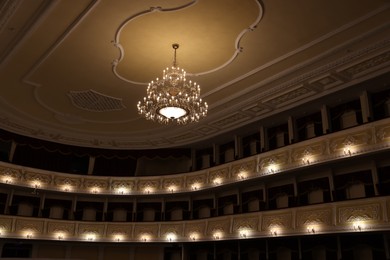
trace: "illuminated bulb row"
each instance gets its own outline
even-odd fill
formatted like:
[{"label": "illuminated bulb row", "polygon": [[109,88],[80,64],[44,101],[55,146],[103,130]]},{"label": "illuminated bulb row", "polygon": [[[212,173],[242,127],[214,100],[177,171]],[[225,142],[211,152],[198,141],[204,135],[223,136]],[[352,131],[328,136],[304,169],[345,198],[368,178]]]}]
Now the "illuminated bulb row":
[{"label": "illuminated bulb row", "polygon": [[[276,163],[272,161],[265,169],[267,174],[273,174],[278,172],[282,169]],[[351,156],[356,153],[354,147],[348,144],[343,149],[343,156]],[[301,159],[304,165],[308,165],[312,163],[313,159],[311,155],[306,153]],[[115,190],[116,193],[122,195],[129,194],[131,191],[126,188],[122,187]],[[36,189],[42,189],[42,183],[37,180],[30,182],[30,186]],[[2,182],[6,184],[11,184],[15,182],[14,178],[8,176],[2,177]],[[223,184],[223,178],[217,177],[212,180],[212,184],[217,186]],[[69,184],[64,184],[61,189],[65,192],[70,192],[75,189]],[[246,172],[241,172],[237,174],[237,180],[243,180],[248,177]],[[191,189],[194,191],[198,190],[202,184],[197,183],[191,185]],[[173,193],[178,190],[176,186],[171,186],[167,188],[167,192]],[[93,187],[90,191],[91,193],[96,194],[100,193],[102,191],[97,187]],[[153,192],[153,189],[151,187],[146,187],[143,191],[145,194],[149,194]]]},{"label": "illuminated bulb row", "polygon": [[[353,222],[351,229],[360,232],[366,229],[367,227],[365,223],[361,221],[356,221],[358,222]],[[269,230],[270,236],[279,236],[282,232],[282,228],[278,226],[272,226]],[[251,230],[246,228],[239,230],[238,235],[241,238],[245,239],[249,237]],[[309,225],[305,228],[308,234],[316,234],[318,231],[318,225],[312,226],[314,225]],[[173,233],[166,234],[166,242],[173,242],[177,240],[177,235]],[[219,240],[223,238],[223,231],[217,231],[212,234],[214,240]],[[145,242],[151,241],[153,237],[149,234],[145,234],[140,236],[140,241]],[[95,241],[97,238],[96,234],[90,233],[85,235],[85,239],[88,241]],[[199,239],[199,235],[196,231],[192,233],[190,233],[189,238],[191,241],[195,241]],[[113,241],[120,242],[125,240],[125,235],[116,235],[113,237]],[[59,232],[53,236],[59,240],[64,240],[66,236],[64,233]],[[24,236],[28,239],[32,239],[34,236],[34,232],[30,231],[25,231]],[[4,236],[5,232],[4,230],[0,230],[0,236]]]}]

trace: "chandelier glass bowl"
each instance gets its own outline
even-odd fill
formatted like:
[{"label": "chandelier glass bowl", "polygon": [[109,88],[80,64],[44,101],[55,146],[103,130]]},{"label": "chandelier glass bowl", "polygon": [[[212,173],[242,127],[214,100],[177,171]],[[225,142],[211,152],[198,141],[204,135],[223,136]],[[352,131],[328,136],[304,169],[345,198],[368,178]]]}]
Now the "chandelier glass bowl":
[{"label": "chandelier glass bowl", "polygon": [[202,101],[200,97],[200,87],[196,82],[188,81],[186,79],[186,71],[177,66],[176,57],[176,52],[179,47],[179,44],[173,44],[172,46],[174,50],[174,59],[172,67],[163,70],[163,77],[150,82],[147,88],[147,96],[143,98],[143,100],[138,102],[137,106],[139,114],[149,120],[164,124],[174,123],[181,124],[185,124],[198,121],[207,115],[208,107],[207,103]]}]

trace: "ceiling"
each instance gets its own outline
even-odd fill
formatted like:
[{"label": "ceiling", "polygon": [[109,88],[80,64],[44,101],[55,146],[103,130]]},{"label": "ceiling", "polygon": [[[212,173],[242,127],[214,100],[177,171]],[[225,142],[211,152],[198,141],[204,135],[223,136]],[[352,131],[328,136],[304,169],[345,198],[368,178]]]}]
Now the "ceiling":
[{"label": "ceiling", "polygon": [[[0,128],[26,136],[77,146],[119,149],[147,149],[192,146],[232,131],[244,131],[247,125],[259,122],[282,111],[292,111],[301,105],[348,89],[354,94],[356,84],[389,72],[390,46],[390,2],[386,0],[327,0],[298,0],[294,1],[276,0],[159,0],[80,0],[76,1],[56,0],[0,0]],[[136,104],[145,96],[147,83],[162,75],[162,69],[171,65],[173,57],[172,43],[180,43],[177,55],[179,66],[187,70],[188,78],[200,84],[202,97],[209,105],[208,116],[199,122],[186,125],[162,125],[146,120],[138,115]]]}]

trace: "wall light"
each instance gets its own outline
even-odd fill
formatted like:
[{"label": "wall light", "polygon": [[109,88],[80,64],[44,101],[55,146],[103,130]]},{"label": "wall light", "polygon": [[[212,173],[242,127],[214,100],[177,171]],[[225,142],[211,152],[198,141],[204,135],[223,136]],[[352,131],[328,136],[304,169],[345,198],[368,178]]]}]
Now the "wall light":
[{"label": "wall light", "polygon": [[71,191],[71,186],[69,185],[63,185],[63,189],[66,193],[67,192]]},{"label": "wall light", "polygon": [[13,182],[13,178],[12,178],[8,176],[3,178],[3,182],[7,184],[11,184]]},{"label": "wall light", "polygon": [[278,167],[277,164],[273,163],[272,163],[267,167],[268,171],[269,174],[276,173],[278,171]]},{"label": "wall light", "polygon": [[86,239],[89,241],[94,241],[96,239],[96,235],[94,234],[87,234]]},{"label": "wall light", "polygon": [[239,173],[237,176],[239,180],[243,180],[246,179],[246,173]]},{"label": "wall light", "polygon": [[213,235],[213,236],[215,240],[219,240],[222,236],[222,233],[218,231],[219,232],[215,232]]},{"label": "wall light", "polygon": [[356,231],[362,231],[365,227],[364,223],[363,223],[359,221],[355,222],[353,224],[353,229]]},{"label": "wall light", "polygon": [[195,232],[190,234],[190,239],[193,241],[197,240],[199,236],[198,233]]},{"label": "wall light", "polygon": [[302,158],[303,165],[304,164],[305,164],[309,165],[310,163],[310,157],[306,156]]},{"label": "wall light", "polygon": [[140,239],[141,241],[146,242],[150,240],[150,236],[145,234],[141,236]]},{"label": "wall light", "polygon": [[280,232],[280,228],[278,226],[274,226],[270,228],[270,234],[273,236],[277,236]]},{"label": "wall light", "polygon": [[168,233],[170,234],[167,234],[166,239],[170,242],[174,241],[175,239],[176,241],[176,234],[172,233]]},{"label": "wall light", "polygon": [[34,181],[32,184],[32,186],[36,189],[40,188],[41,187],[41,183],[38,181]]},{"label": "wall light", "polygon": [[172,185],[168,187],[169,192],[174,193],[175,189],[176,191],[176,186]]},{"label": "wall light", "polygon": [[199,188],[199,184],[198,183],[194,183],[194,185],[193,183],[191,187],[192,189],[193,190],[198,190]]},{"label": "wall light", "polygon": [[121,235],[117,235],[114,237],[114,241],[118,242],[122,241],[124,237]]},{"label": "wall light", "polygon": [[117,193],[123,195],[129,192],[128,189],[127,189],[123,187],[117,189]]},{"label": "wall light", "polygon": [[312,226],[308,227],[307,228],[307,233],[312,233],[313,235],[316,231],[314,227]]},{"label": "wall light", "polygon": [[218,177],[216,177],[215,179],[214,177],[213,183],[216,185],[220,185],[222,182],[222,178]]},{"label": "wall light", "polygon": [[239,233],[240,237],[243,238],[247,238],[248,236],[248,230],[244,229],[242,230],[240,230]]}]

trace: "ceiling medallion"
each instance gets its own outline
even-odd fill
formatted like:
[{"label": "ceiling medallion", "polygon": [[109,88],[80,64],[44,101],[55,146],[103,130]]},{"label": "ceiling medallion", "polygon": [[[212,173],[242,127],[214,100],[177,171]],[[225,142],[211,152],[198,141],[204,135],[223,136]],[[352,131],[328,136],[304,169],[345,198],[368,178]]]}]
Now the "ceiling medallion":
[{"label": "ceiling medallion", "polygon": [[208,105],[200,97],[200,87],[196,82],[188,81],[186,79],[186,71],[185,71],[177,66],[176,57],[176,52],[180,45],[175,43],[172,46],[174,50],[174,54],[173,67],[163,70],[163,79],[156,78],[156,81],[151,81],[147,88],[147,96],[143,98],[143,100],[138,102],[137,106],[139,114],[143,116],[148,120],[155,121],[162,124],[176,123],[177,124],[185,124],[198,121],[207,115]]}]

